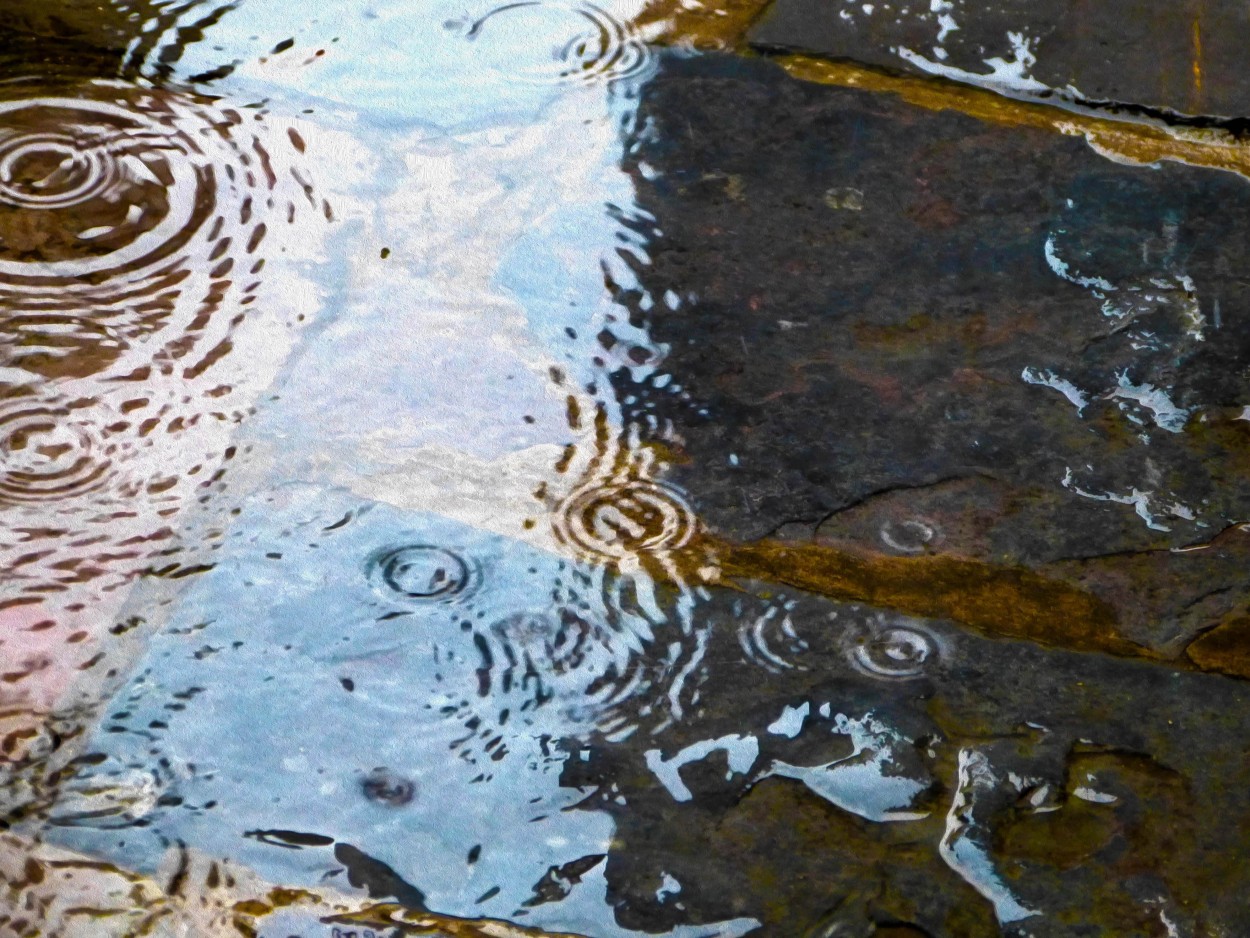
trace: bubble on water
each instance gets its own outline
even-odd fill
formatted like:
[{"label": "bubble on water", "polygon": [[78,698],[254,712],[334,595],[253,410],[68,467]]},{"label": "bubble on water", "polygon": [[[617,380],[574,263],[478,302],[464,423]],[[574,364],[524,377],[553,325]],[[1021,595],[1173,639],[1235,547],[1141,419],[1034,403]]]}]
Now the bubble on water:
[{"label": "bubble on water", "polygon": [[419,544],[389,549],[371,558],[368,567],[370,580],[381,594],[391,600],[397,599],[421,603],[460,601],[473,594],[480,579],[477,566],[457,553],[441,547]]},{"label": "bubble on water", "polygon": [[663,483],[640,480],[627,481],[582,487],[557,506],[554,523],[555,534],[560,540],[590,560],[623,561],[677,550],[689,543],[697,530],[697,519],[685,496],[676,488]]},{"label": "bubble on water", "polygon": [[416,795],[416,786],[413,781],[395,773],[384,767],[376,767],[361,780],[361,791],[368,800],[390,807],[401,807],[412,802]]},{"label": "bubble on water", "polygon": [[[551,0],[524,0],[500,6],[475,20],[448,23],[448,27],[460,31],[464,38],[489,47],[484,53],[489,68],[510,79],[542,84],[610,82],[641,75],[651,67],[653,55],[634,27],[592,4],[581,2],[555,2]],[[519,56],[516,40],[519,35],[527,40]],[[543,48],[547,55],[534,54],[535,48]],[[488,61],[496,56],[498,63]]]},{"label": "bubble on water", "polygon": [[864,673],[876,677],[891,679],[904,679],[920,677],[936,665],[943,653],[938,639],[932,632],[916,623],[877,616],[867,623],[851,630],[847,637],[848,656],[853,666]]}]

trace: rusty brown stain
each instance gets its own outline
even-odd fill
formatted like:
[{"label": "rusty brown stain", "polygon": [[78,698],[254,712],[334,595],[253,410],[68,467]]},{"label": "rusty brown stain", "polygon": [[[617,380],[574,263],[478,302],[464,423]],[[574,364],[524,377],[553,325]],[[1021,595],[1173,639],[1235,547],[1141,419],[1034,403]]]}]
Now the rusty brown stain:
[{"label": "rusty brown stain", "polygon": [[740,50],[744,46],[746,32],[773,0],[706,0],[688,8],[681,0],[652,0],[634,20],[633,25],[645,36],[655,42],[678,44],[702,50]]},{"label": "rusty brown stain", "polygon": [[1215,671],[1237,677],[1250,678],[1250,612],[1243,611],[1239,614],[1228,617],[1219,623],[1212,629],[1200,635],[1190,643],[1186,650],[1187,657],[1203,670]]},{"label": "rusty brown stain", "polygon": [[1208,129],[1166,127],[1062,110],[1050,105],[1006,99],[988,90],[937,79],[893,74],[847,62],[835,62],[804,55],[788,55],[775,60],[791,75],[801,80],[894,95],[915,106],[934,111],[950,110],[1001,126],[1037,129],[1085,138],[1092,148],[1111,159],[1145,165],[1166,159],[1198,167],[1225,170],[1250,178],[1250,149],[1225,132]]},{"label": "rusty brown stain", "polygon": [[1201,5],[1199,4],[1196,10],[1192,26],[1192,68],[1193,82],[1191,106],[1197,110],[1203,94],[1203,69],[1202,65],[1203,55],[1201,21]]},{"label": "rusty brown stain", "polygon": [[1089,593],[1023,568],[999,566],[951,556],[893,557],[857,554],[820,544],[791,544],[768,540],[745,544],[714,543],[705,538],[704,543],[717,562],[723,576],[733,579],[755,579],[782,584],[844,601],[857,601],[921,617],[950,619],[986,635],[1019,639],[1080,651],[1095,651],[1125,657],[1159,660],[1160,654],[1120,635],[1116,612],[1108,603]]},{"label": "rusty brown stain", "polygon": [[379,903],[348,914],[330,916],[322,920],[328,924],[343,924],[396,930],[396,934],[409,935],[445,935],[454,938],[588,938],[583,935],[571,933],[557,933],[518,926],[506,921],[491,919],[462,919],[411,909],[392,903]]}]

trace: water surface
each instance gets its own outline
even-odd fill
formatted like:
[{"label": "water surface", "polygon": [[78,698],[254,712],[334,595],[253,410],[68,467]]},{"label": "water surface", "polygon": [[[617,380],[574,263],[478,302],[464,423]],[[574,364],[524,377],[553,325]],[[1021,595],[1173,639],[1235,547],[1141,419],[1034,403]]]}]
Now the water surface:
[{"label": "water surface", "polygon": [[[1245,326],[1243,145],[1221,123],[1104,111],[987,56],[985,72],[914,78],[750,45],[746,30],[762,8],[531,1],[497,4],[243,1],[14,9],[0,93],[0,933],[8,935],[673,935],[1217,936],[1244,929],[1242,851],[1250,822],[1244,791],[1250,334]],[[914,28],[949,33],[946,21],[918,13]]]}]

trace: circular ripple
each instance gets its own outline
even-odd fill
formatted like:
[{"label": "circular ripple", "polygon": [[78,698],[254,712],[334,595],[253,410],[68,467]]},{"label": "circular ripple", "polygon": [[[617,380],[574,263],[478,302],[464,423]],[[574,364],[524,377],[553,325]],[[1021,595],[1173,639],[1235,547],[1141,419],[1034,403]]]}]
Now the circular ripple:
[{"label": "circular ripple", "polygon": [[681,492],[673,487],[653,482],[632,481],[601,487],[589,487],[574,493],[557,508],[554,533],[563,541],[589,557],[619,561],[678,549],[689,543],[697,527],[696,516]]},{"label": "circular ripple", "polygon": [[20,208],[55,209],[81,204],[101,195],[116,183],[120,168],[104,149],[80,146],[70,135],[54,131],[48,133],[8,134],[0,135],[0,202]]},{"label": "circular ripple", "polygon": [[790,614],[793,604],[788,603],[780,606],[772,606],[764,613],[740,624],[738,637],[739,643],[747,660],[769,672],[779,674],[789,670],[806,670],[806,665],[799,662],[810,647],[797,631]]},{"label": "circular ripple", "polygon": [[361,782],[361,789],[366,799],[390,807],[401,807],[412,802],[416,795],[416,786],[414,782],[383,767],[378,767],[371,771]]},{"label": "circular ripple", "polygon": [[4,349],[0,364],[29,371],[49,379],[87,376],[116,359],[128,345],[126,337],[105,317],[70,313],[53,309],[16,309],[0,315],[0,348]]},{"label": "circular ripple", "polygon": [[[524,0],[499,7],[470,23],[448,23],[449,27],[462,29],[465,38],[478,42],[489,42],[499,61],[490,65],[494,70],[512,79],[544,84],[614,81],[637,75],[645,71],[651,63],[651,52],[632,26],[617,20],[607,12],[589,3],[562,3],[545,0]],[[541,46],[549,41],[547,56],[534,56],[534,45]],[[526,37],[525,46],[516,45],[517,37]]]},{"label": "circular ripple", "polygon": [[0,101],[0,364],[43,378],[83,377],[113,370],[123,376],[155,363],[168,374],[177,366],[193,377],[229,350],[228,334],[241,319],[240,310],[254,300],[264,257],[257,252],[268,231],[265,222],[277,191],[303,184],[286,178],[280,153],[270,149],[261,124],[193,95],[99,81],[73,87],[73,94],[44,93],[31,82],[9,82],[0,87],[13,98]]},{"label": "circular ripple", "polygon": [[601,658],[608,653],[606,641],[586,619],[570,609],[557,612],[516,613],[473,632],[472,639],[478,658],[477,676],[479,697],[490,697],[501,705],[527,711],[545,703],[561,692],[571,690],[579,696],[584,688],[574,679],[571,683],[562,679],[591,663],[590,671],[603,664]]},{"label": "circular ripple", "polygon": [[934,666],[940,658],[940,648],[936,637],[928,631],[912,624],[879,621],[851,636],[848,649],[851,662],[857,669],[872,676],[889,679],[905,679],[919,677]]},{"label": "circular ripple", "polygon": [[372,559],[369,570],[370,579],[384,596],[417,602],[444,602],[465,598],[476,587],[477,571],[467,560],[452,551],[432,545],[411,545],[388,550]]},{"label": "circular ripple", "polygon": [[585,619],[570,610],[563,610],[560,614],[528,613],[515,614],[493,624],[488,631],[503,652],[505,660],[531,662],[546,674],[562,674],[578,667],[584,660],[593,643],[595,630]]},{"label": "circular ripple", "polygon": [[0,502],[20,503],[59,500],[97,490],[106,484],[111,474],[111,459],[94,423],[69,406],[57,406],[45,402],[16,400],[0,404]]},{"label": "circular ripple", "polygon": [[156,262],[174,251],[202,223],[212,207],[212,170],[196,162],[204,151],[189,134],[179,132],[174,112],[152,107],[150,99],[137,107],[86,98],[41,97],[0,103],[0,201],[11,209],[0,215],[0,279],[19,284],[52,284],[84,277],[108,277]]}]

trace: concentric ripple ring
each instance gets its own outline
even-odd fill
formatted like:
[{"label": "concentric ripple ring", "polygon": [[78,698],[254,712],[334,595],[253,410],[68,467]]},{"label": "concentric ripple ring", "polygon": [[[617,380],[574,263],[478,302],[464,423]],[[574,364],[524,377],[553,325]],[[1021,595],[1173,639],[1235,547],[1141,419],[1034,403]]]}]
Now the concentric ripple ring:
[{"label": "concentric ripple ring", "polygon": [[106,191],[117,179],[118,167],[107,151],[96,147],[85,149],[68,134],[60,133],[0,136],[0,202],[20,208],[60,208],[84,203]]},{"label": "concentric ripple ring", "polygon": [[105,485],[111,473],[111,461],[92,421],[76,419],[74,411],[67,407],[43,401],[17,400],[0,406],[0,502],[21,503],[58,500],[96,490]]},{"label": "concentric ripple ring", "polygon": [[853,637],[849,644],[849,655],[852,665],[862,672],[875,677],[890,679],[906,679],[920,677],[935,664],[941,654],[937,639],[926,630],[908,624],[892,623],[876,623]]},{"label": "concentric ripple ring", "polygon": [[374,557],[369,564],[369,577],[376,590],[388,598],[419,602],[433,602],[459,600],[470,594],[476,586],[477,572],[471,563],[453,551],[432,545],[419,544],[390,549]]},{"label": "concentric ripple ring", "polygon": [[697,527],[695,514],[681,492],[663,483],[634,480],[599,487],[591,486],[575,492],[558,507],[554,523],[556,536],[588,557],[618,561],[679,549],[689,543]]},{"label": "concentric ripple ring", "polygon": [[[212,207],[211,171],[191,159],[200,149],[191,139],[163,121],[170,116],[90,98],[41,97],[0,102],[0,201],[12,211],[32,213],[28,223],[71,239],[63,249],[31,260],[28,248],[0,235],[0,278],[7,286],[72,284],[76,279],[111,276],[157,262],[187,241]],[[84,226],[67,213],[83,214],[90,210],[109,216],[98,224]],[[53,217],[46,223],[37,218],[45,214]]]}]

